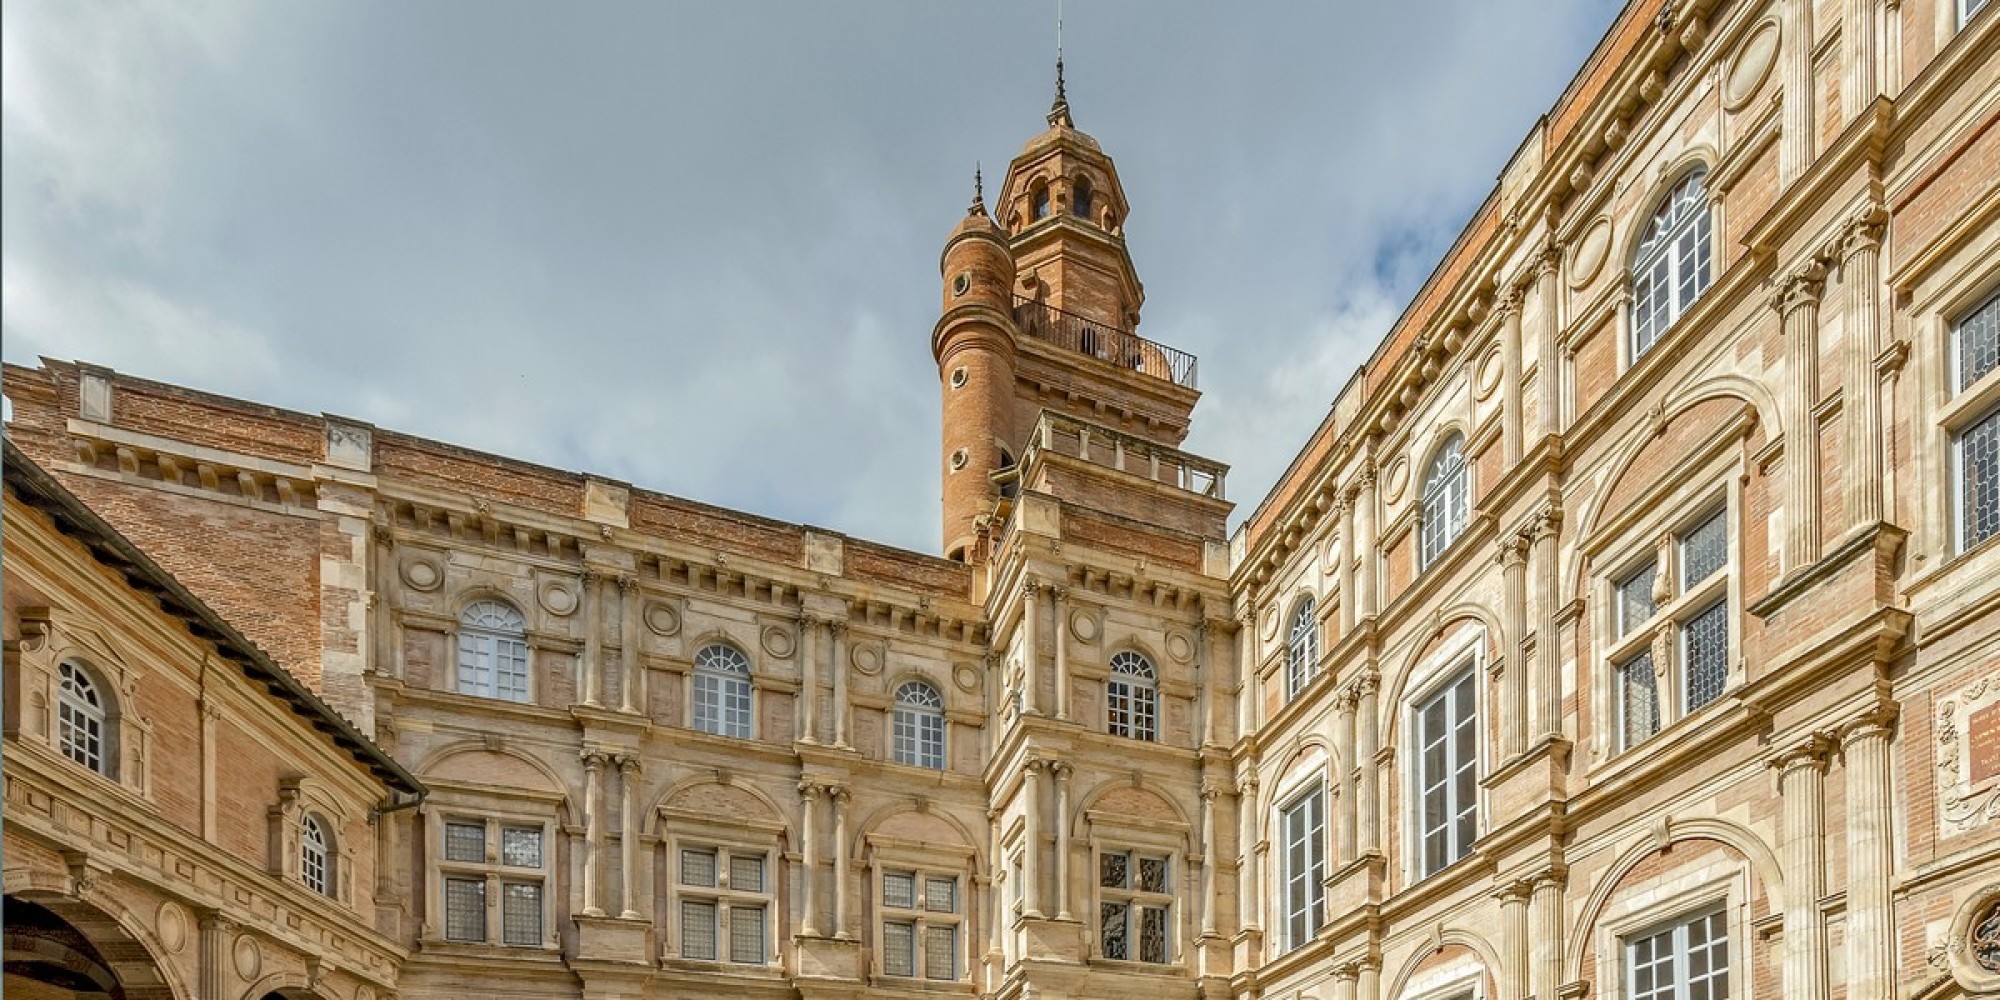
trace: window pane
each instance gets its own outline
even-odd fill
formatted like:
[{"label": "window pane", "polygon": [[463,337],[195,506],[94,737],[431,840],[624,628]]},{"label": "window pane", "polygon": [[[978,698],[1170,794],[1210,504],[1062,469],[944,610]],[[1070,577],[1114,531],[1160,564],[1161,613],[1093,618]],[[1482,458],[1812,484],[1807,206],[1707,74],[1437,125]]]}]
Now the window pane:
[{"label": "window pane", "polygon": [[718,959],[716,925],[716,905],[713,901],[683,900],[681,904],[681,954],[684,958],[712,961]]},{"label": "window pane", "polygon": [[1427,875],[1462,858],[1476,837],[1477,739],[1474,678],[1468,671],[1417,710],[1419,835],[1423,850],[1422,875]]},{"label": "window pane", "polygon": [[903,909],[915,909],[915,877],[913,873],[905,872],[885,872],[882,879],[883,905],[888,908]]},{"label": "window pane", "polygon": [[536,828],[506,827],[502,831],[502,862],[509,866],[529,868],[542,868],[542,830]]},{"label": "window pane", "polygon": [[883,967],[885,975],[899,977],[912,977],[916,974],[915,965],[915,924],[902,922],[884,922],[883,927]]},{"label": "window pane", "polygon": [[539,946],[542,938],[542,886],[537,883],[505,883],[503,887],[503,938],[506,945],[530,947]]},{"label": "window pane", "polygon": [[957,927],[949,925],[932,925],[925,928],[924,953],[925,977],[934,980],[948,981],[957,979],[956,959],[957,953]]},{"label": "window pane", "polygon": [[1688,620],[1683,627],[1683,641],[1686,676],[1686,705],[1688,712],[1697,709],[1720,697],[1727,680],[1728,668],[1728,615],[1726,600],[1717,602]]},{"label": "window pane", "polygon": [[681,883],[687,885],[711,887],[716,886],[717,868],[716,852],[712,850],[694,849],[682,849],[681,854]]},{"label": "window pane", "polygon": [[1657,678],[1651,652],[1647,651],[1617,668],[1620,686],[1622,747],[1628,748],[1643,741],[1658,731],[1660,725]]},{"label": "window pane", "polygon": [[744,892],[763,892],[765,888],[765,859],[759,855],[730,855],[730,885],[732,889]]},{"label": "window pane", "polygon": [[1719,911],[1691,922],[1688,928],[1689,946],[1689,1000],[1727,1000],[1729,995],[1728,978],[1729,969],[1727,928],[1724,913]]},{"label": "window pane", "polygon": [[445,829],[445,857],[447,861],[477,863],[482,863],[486,861],[484,824],[456,823],[447,823]]},{"label": "window pane", "polygon": [[1126,959],[1130,958],[1128,918],[1129,905],[1122,902],[1103,902],[1100,907],[1101,949],[1105,959]]},{"label": "window pane", "polygon": [[730,954],[732,962],[755,964],[766,962],[764,906],[733,904],[730,909]]},{"label": "window pane", "polygon": [[450,941],[483,943],[486,939],[486,882],[482,879],[465,879],[449,878],[444,881],[446,919],[445,936]]},{"label": "window pane", "polygon": [[1140,921],[1139,961],[1162,963],[1168,962],[1167,929],[1167,910],[1159,907],[1139,907]]},{"label": "window pane", "polygon": [[1724,514],[1718,513],[1684,535],[1681,541],[1682,591],[1692,588],[1723,568],[1727,561],[1727,523]]},{"label": "window pane", "polygon": [[1167,882],[1167,859],[1159,857],[1141,857],[1138,866],[1138,889],[1145,892],[1164,893],[1168,891]]},{"label": "window pane", "polygon": [[1674,1000],[1675,958],[1673,947],[1673,932],[1668,931],[1634,941],[1628,948],[1628,959],[1631,966],[1633,1000]]},{"label": "window pane", "polygon": [[2000,410],[1996,410],[1963,432],[1958,440],[1958,462],[1961,526],[1961,549],[1968,549],[2000,534]]},{"label": "window pane", "polygon": [[1958,391],[1963,391],[2000,365],[2000,295],[1989,299],[1958,323]]},{"label": "window pane", "polygon": [[924,909],[931,912],[948,913],[957,913],[956,889],[957,885],[956,879],[950,878],[931,877],[926,880],[924,904]]},{"label": "window pane", "polygon": [[1652,618],[1656,609],[1653,597],[1658,568],[1650,562],[1616,584],[1614,604],[1616,619],[1617,635],[1623,637]]},{"label": "window pane", "polygon": [[1123,852],[1099,854],[1100,886],[1111,888],[1130,888],[1129,854]]}]

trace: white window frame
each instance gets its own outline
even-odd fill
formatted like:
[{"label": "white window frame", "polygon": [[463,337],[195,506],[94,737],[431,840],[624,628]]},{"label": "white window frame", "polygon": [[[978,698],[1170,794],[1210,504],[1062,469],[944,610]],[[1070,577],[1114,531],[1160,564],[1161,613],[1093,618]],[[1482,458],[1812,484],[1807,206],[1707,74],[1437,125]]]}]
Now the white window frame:
[{"label": "white window frame", "polygon": [[[466,603],[459,613],[455,642],[456,652],[454,668],[455,690],[467,695],[517,703],[533,703],[533,651],[527,640],[525,615],[511,603],[494,597],[480,597]],[[498,617],[505,624],[495,624],[482,619]],[[483,609],[497,609],[498,614]]]},{"label": "white window frame", "polygon": [[[695,652],[689,683],[689,727],[699,732],[738,739],[755,739],[757,712],[754,665],[748,656],[732,643],[717,640],[705,643]],[[712,686],[714,715],[705,714],[705,684]],[[742,704],[740,719],[733,717],[736,710],[732,703],[739,700]],[[725,667],[724,660],[730,665],[740,665],[740,670]]]},{"label": "white window frame", "polygon": [[[1614,556],[1617,572],[1604,574],[1599,585],[1605,610],[1600,630],[1600,673],[1609,689],[1607,745],[1618,755],[1642,745],[1681,720],[1719,702],[1738,680],[1735,667],[1740,650],[1739,607],[1740,531],[1737,514],[1740,502],[1733,488],[1724,487],[1676,507],[1698,511],[1662,525],[1659,531],[1636,532],[1637,537],[1651,541]],[[1692,684],[1688,624],[1720,606],[1727,631],[1722,667],[1722,688],[1699,706],[1689,705]],[[1636,738],[1628,725],[1625,668],[1647,657],[1654,677],[1655,727]],[[1684,577],[1689,539],[1719,518],[1724,532],[1723,562],[1716,570],[1691,585]],[[1619,592],[1620,584],[1650,566],[1653,571],[1652,610],[1643,621],[1625,622]]]},{"label": "white window frame", "polygon": [[[727,965],[765,968],[777,960],[777,883],[782,874],[773,846],[735,837],[670,836],[665,861],[672,900],[668,910],[669,927],[666,938],[669,955],[682,961],[710,966]],[[686,955],[686,906],[689,902],[710,904],[713,908],[712,928],[716,953],[712,958]],[[756,961],[740,961],[733,951],[734,910],[749,906],[761,910],[762,957]],[[689,884],[682,869],[688,852],[712,852],[715,866],[715,885]],[[747,890],[735,886],[733,861],[755,859],[761,866],[761,889]]]},{"label": "white window frame", "polygon": [[[555,824],[546,814],[537,815],[515,810],[485,808],[455,795],[430,814],[429,851],[435,915],[434,940],[458,946],[548,950],[556,947],[552,883]],[[449,883],[454,881],[476,882],[482,886],[482,938],[453,937],[450,925]],[[537,891],[539,918],[535,943],[509,939],[506,917],[509,886],[533,886]],[[504,842],[509,831],[533,831],[539,839],[539,866],[508,864]],[[448,846],[452,826],[479,827],[483,860],[453,859]]]},{"label": "white window frame", "polygon": [[1596,958],[1595,981],[1615,985],[1618,995],[1630,1000],[1632,983],[1628,943],[1681,920],[1718,911],[1723,912],[1727,938],[1732,997],[1748,996],[1750,928],[1748,924],[1749,876],[1747,865],[1738,857],[1717,858],[1691,867],[1671,868],[1647,880],[1623,886],[1608,900],[1593,929]]},{"label": "white window frame", "polygon": [[1464,533],[1470,521],[1472,489],[1472,463],[1465,454],[1466,440],[1462,432],[1453,430],[1434,447],[1425,463],[1422,483],[1418,532],[1419,573],[1426,570],[1440,560]]},{"label": "white window frame", "polygon": [[2000,289],[1995,289],[1978,298],[1949,321],[1945,364],[1947,397],[1953,404],[1946,429],[1950,444],[1949,498],[1951,550],[1954,555],[1965,553],[1999,537],[2000,532],[1974,542],[1967,538],[1968,519],[1965,503],[1965,443],[1970,432],[1991,420],[2000,420],[2000,366],[1992,369],[1969,384],[1961,384],[1965,373],[1962,366],[1965,332],[1970,321],[1989,309],[2000,311]]},{"label": "white window frame", "polygon": [[[897,686],[893,700],[891,734],[892,758],[895,763],[942,771],[948,766],[949,729],[945,711],[945,698],[940,687],[925,679],[910,679]],[[928,692],[928,698],[921,700],[906,698],[905,693]]]},{"label": "white window frame", "polygon": [[[1280,863],[1277,867],[1282,951],[1289,952],[1309,943],[1326,924],[1324,880],[1328,869],[1327,824],[1330,797],[1323,777],[1316,774],[1304,787],[1294,790],[1276,811],[1277,829],[1275,839],[1280,851]],[[1302,849],[1304,872],[1295,868],[1295,847]],[[1316,803],[1316,815],[1303,812],[1310,803]],[[1294,815],[1300,816],[1301,825],[1294,825]],[[1302,932],[1295,922],[1303,919]]]},{"label": "white window frame", "polygon": [[[1409,823],[1409,869],[1413,881],[1421,881],[1453,867],[1471,854],[1472,846],[1483,832],[1483,806],[1480,784],[1487,772],[1482,712],[1484,696],[1481,642],[1484,634],[1474,633],[1465,643],[1439,661],[1446,664],[1424,688],[1407,700],[1405,728],[1408,738]],[[1427,863],[1425,852],[1425,782],[1424,749],[1430,734],[1424,729],[1423,712],[1441,699],[1449,699],[1462,682],[1469,688],[1470,720],[1447,715],[1446,750],[1450,751],[1452,736],[1460,727],[1469,726],[1474,736],[1470,761],[1456,759],[1455,752],[1446,764],[1447,776],[1440,788],[1448,798],[1444,830],[1447,840],[1446,857],[1434,867]],[[1473,772],[1471,803],[1459,802],[1458,776],[1468,765]],[[1460,818],[1469,810],[1472,815],[1472,833],[1466,838],[1459,831]]]},{"label": "white window frame", "polygon": [[[969,974],[967,919],[971,901],[967,890],[971,883],[963,864],[953,865],[934,862],[904,862],[893,859],[876,859],[872,865],[875,877],[869,881],[878,905],[875,922],[877,937],[875,974],[903,981],[962,982]],[[908,975],[889,971],[889,926],[910,926],[911,965]],[[948,930],[953,940],[949,969],[935,969],[927,946],[929,934],[938,929]],[[911,878],[911,906],[892,906],[887,886],[892,877]],[[952,884],[953,905],[946,909],[935,909],[935,882],[948,881]]]},{"label": "white window frame", "polygon": [[[1711,906],[1621,938],[1625,995],[1636,1000],[1639,996],[1637,978],[1639,970],[1636,951],[1642,944],[1661,936],[1669,937],[1668,963],[1673,969],[1673,982],[1668,995],[1648,1000],[1689,1000],[1690,971],[1688,965],[1692,950],[1689,945],[1689,932],[1698,922],[1706,932],[1719,917],[1721,932],[1719,939],[1710,939],[1710,947],[1718,940],[1726,954],[1721,973],[1723,980],[1723,994],[1727,995],[1729,981],[1736,977],[1726,912],[1722,906]],[[1710,969],[1705,977],[1712,979],[1716,970]]]},{"label": "white window frame", "polygon": [[[1092,853],[1093,865],[1090,876],[1095,887],[1093,902],[1093,955],[1103,960],[1164,967],[1176,963],[1179,878],[1179,852],[1170,849],[1121,841],[1115,846],[1098,844]],[[1163,953],[1157,960],[1141,957],[1140,933],[1143,926],[1142,911],[1160,911],[1164,929]],[[1106,910],[1110,906],[1124,906],[1126,955],[1111,956],[1105,951]],[[1160,862],[1164,867],[1164,890],[1146,890],[1137,885],[1139,866],[1142,860]],[[1126,865],[1124,885],[1106,885],[1103,875],[1106,858],[1123,857]]]},{"label": "white window frame", "polygon": [[[1159,742],[1160,691],[1158,667],[1150,658],[1135,650],[1125,649],[1117,652],[1110,658],[1106,686],[1106,730],[1110,735],[1147,742]],[[1124,720],[1119,719],[1117,707],[1121,700],[1126,703]],[[1144,667],[1144,674],[1127,668],[1136,665]]]},{"label": "white window frame", "polygon": [[1292,615],[1287,647],[1286,694],[1288,700],[1296,697],[1318,676],[1320,653],[1320,629],[1316,614],[1316,601],[1312,594],[1308,594],[1299,599]]},{"label": "white window frame", "polygon": [[57,722],[54,745],[61,755],[95,774],[114,781],[118,780],[117,703],[104,677],[86,663],[72,658],[59,660],[57,671]]},{"label": "white window frame", "polygon": [[1957,0],[1956,4],[1957,12],[1957,26],[1962,29],[1987,6],[1989,0]]},{"label": "white window frame", "polygon": [[[1627,274],[1633,290],[1630,321],[1629,363],[1637,364],[1712,286],[1715,272],[1713,213],[1713,200],[1706,187],[1708,169],[1702,164],[1684,170],[1654,204],[1639,234]],[[1691,275],[1683,272],[1682,240],[1694,236],[1695,269]],[[1691,184],[1700,195],[1699,203],[1676,218],[1675,210],[1684,207],[1684,192]],[[1692,280],[1695,286],[1691,294],[1683,298],[1682,286]],[[1659,289],[1665,300],[1656,303],[1649,293]]]},{"label": "white window frame", "polygon": [[299,869],[301,880],[308,889],[323,896],[334,897],[336,893],[334,840],[328,829],[329,823],[316,813],[307,812],[300,820]]}]

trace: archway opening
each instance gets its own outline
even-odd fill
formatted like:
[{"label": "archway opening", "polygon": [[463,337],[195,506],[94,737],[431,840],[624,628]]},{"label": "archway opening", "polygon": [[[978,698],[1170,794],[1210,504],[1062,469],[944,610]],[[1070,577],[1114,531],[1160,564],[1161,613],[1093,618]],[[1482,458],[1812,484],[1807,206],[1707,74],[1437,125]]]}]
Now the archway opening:
[{"label": "archway opening", "polygon": [[113,968],[89,936],[54,910],[33,901],[10,895],[5,897],[4,964],[4,994],[10,997],[30,997],[39,1000],[92,1000],[103,997],[124,1000],[128,995]]}]

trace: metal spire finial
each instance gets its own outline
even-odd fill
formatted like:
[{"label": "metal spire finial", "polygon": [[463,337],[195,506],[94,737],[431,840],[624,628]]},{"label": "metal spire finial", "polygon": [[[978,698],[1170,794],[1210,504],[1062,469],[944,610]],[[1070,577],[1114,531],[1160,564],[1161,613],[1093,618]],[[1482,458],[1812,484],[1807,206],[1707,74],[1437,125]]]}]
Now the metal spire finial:
[{"label": "metal spire finial", "polygon": [[1066,96],[1065,87],[1062,35],[1062,11],[1061,0],[1057,4],[1056,46],[1057,50],[1056,69],[1056,88],[1055,99],[1047,118],[1048,124],[1052,127],[1074,128]]},{"label": "metal spire finial", "polygon": [[976,161],[975,170],[975,184],[974,197],[968,209],[968,215],[983,215],[986,211],[983,201],[983,181],[981,165]]}]

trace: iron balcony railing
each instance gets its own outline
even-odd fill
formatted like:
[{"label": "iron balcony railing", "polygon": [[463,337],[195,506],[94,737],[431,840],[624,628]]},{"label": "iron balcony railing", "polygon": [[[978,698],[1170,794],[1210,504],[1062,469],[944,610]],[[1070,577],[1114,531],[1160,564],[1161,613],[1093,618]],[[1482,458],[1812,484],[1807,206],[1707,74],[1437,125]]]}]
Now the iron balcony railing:
[{"label": "iron balcony railing", "polygon": [[1064,349],[1092,356],[1117,366],[1167,380],[1184,387],[1196,388],[1197,359],[1194,355],[1141,337],[1127,330],[1097,322],[1038,301],[1017,297],[1014,312],[1015,325],[1024,335]]}]

